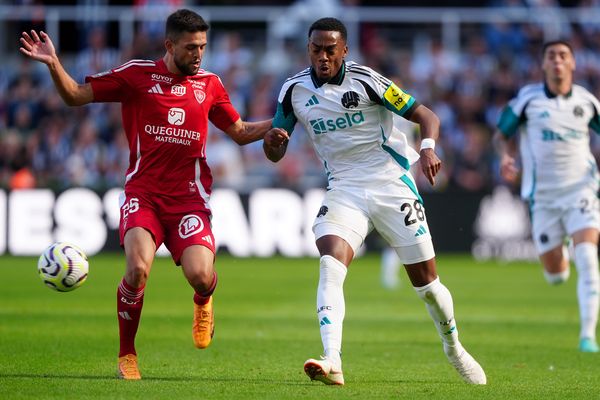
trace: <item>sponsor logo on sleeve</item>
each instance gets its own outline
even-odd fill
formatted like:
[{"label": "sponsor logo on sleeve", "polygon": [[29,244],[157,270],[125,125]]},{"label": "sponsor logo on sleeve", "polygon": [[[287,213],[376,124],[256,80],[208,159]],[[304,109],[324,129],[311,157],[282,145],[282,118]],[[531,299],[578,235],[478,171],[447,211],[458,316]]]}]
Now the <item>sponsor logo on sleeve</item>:
[{"label": "sponsor logo on sleeve", "polygon": [[393,83],[388,87],[388,88],[384,94],[384,98],[392,105],[398,110],[401,110],[410,101],[411,97],[409,94],[405,93]]}]

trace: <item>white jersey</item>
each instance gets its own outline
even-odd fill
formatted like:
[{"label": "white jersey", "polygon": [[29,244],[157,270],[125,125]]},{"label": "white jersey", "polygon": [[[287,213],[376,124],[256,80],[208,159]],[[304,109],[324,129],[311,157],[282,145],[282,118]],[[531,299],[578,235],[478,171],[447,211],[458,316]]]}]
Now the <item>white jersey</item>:
[{"label": "white jersey", "polygon": [[415,191],[414,183],[408,178],[410,165],[418,160],[419,155],[408,143],[406,136],[393,126],[393,113],[408,118],[418,104],[413,97],[401,90],[391,81],[369,68],[350,61],[343,65],[337,75],[326,83],[320,83],[310,67],[285,81],[279,96],[277,112],[272,126],[286,129],[290,134],[298,121],[303,125],[317,154],[325,166],[330,188],[343,184],[378,185],[391,180],[401,179]]},{"label": "white jersey", "polygon": [[507,139],[518,133],[520,128],[520,148],[523,173],[521,191],[521,197],[532,202],[554,200],[556,196],[587,187],[598,191],[598,171],[595,159],[590,150],[589,127],[600,133],[600,104],[596,98],[581,86],[573,85],[571,92],[565,96],[557,96],[551,93],[543,83],[524,86],[516,98],[512,99],[504,110],[498,123],[498,128]]}]

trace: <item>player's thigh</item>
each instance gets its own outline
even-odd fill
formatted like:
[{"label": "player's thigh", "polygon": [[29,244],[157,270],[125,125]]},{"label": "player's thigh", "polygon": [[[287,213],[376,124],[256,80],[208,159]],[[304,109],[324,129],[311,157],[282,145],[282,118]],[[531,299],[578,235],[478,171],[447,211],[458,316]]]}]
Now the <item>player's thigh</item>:
[{"label": "player's thigh", "polygon": [[316,240],[328,235],[331,235],[339,237],[349,244],[355,254],[362,245],[367,235],[372,229],[372,225],[366,211],[365,198],[360,192],[358,187],[356,192],[351,189],[344,189],[334,188],[327,192],[320,209],[313,224],[313,230]]},{"label": "player's thigh", "polygon": [[127,230],[124,239],[124,246],[128,268],[137,264],[142,264],[147,265],[148,270],[153,260],[156,250],[156,246],[154,242],[154,239],[149,231],[141,227],[134,227]]},{"label": "player's thigh", "polygon": [[564,211],[559,208],[553,207],[545,207],[538,205],[531,210],[532,238],[538,254],[542,255],[562,246],[564,240],[567,233],[562,221]]},{"label": "player's thigh", "polygon": [[374,227],[390,246],[394,248],[403,264],[414,264],[430,260],[435,256],[431,236],[427,222],[424,206],[414,192],[402,184],[395,183],[389,187],[384,188],[378,193],[373,193],[370,210],[370,216]]},{"label": "player's thigh", "polygon": [[[216,249],[214,236],[211,227],[210,214],[199,211],[189,211],[180,213],[170,214],[161,217],[162,222],[166,228],[166,233],[165,244],[167,248],[171,253],[173,259],[177,265],[181,265],[183,252],[189,247],[197,245],[204,247],[209,250],[213,257]],[[210,264],[212,265],[212,258]]]},{"label": "player's thigh", "polygon": [[568,236],[573,236],[575,233],[587,230],[597,231],[600,230],[600,204],[596,195],[592,190],[580,191],[580,194],[571,201],[568,209],[565,213],[563,219]]},{"label": "player's thigh", "polygon": [[213,251],[207,247],[202,245],[192,245],[185,248],[182,253],[180,260],[183,273],[187,280],[193,285],[210,285],[213,279],[214,273],[214,263],[215,255]]},{"label": "player's thigh", "polygon": [[151,235],[157,248],[161,245],[164,239],[164,231],[160,221],[159,215],[156,202],[148,196],[141,194],[122,192],[119,197],[120,207],[120,221],[119,228],[120,242],[121,246],[125,246],[125,235],[130,229],[138,227],[147,230]]}]

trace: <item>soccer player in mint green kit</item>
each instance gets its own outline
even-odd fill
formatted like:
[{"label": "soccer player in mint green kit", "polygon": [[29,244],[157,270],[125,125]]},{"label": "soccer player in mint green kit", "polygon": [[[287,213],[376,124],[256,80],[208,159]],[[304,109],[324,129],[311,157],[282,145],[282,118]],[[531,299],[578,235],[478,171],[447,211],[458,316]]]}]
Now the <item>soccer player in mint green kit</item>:
[{"label": "soccer player in mint green kit", "polygon": [[329,385],[344,385],[341,356],[343,322],[345,311],[343,285],[349,264],[371,230],[376,229],[397,252],[419,297],[424,301],[442,340],[445,355],[465,381],[472,384],[486,384],[485,372],[458,340],[451,294],[437,276],[434,251],[421,197],[409,172],[410,165],[419,159],[419,154],[409,147],[405,136],[393,128],[393,113],[419,124],[422,138],[420,156],[422,169],[431,184],[442,164],[433,150],[439,129],[439,119],[435,114],[389,80],[366,66],[344,61],[348,51],[346,27],[335,18],[323,18],[313,23],[308,32],[308,52],[312,66],[288,79],[282,87],[272,129],[265,135],[264,152],[270,160],[276,162],[284,156],[289,138],[297,121],[303,125],[325,167],[328,178],[328,191],[313,226],[320,257],[320,275],[317,293],[317,312],[324,352],[320,360],[308,359],[303,368],[309,377]]},{"label": "soccer player in mint green kit", "polygon": [[[590,128],[600,133],[600,102],[584,88],[573,83],[573,74],[576,66],[573,51],[568,42],[558,40],[544,44],[542,52],[542,67],[545,78],[543,83],[530,84],[522,88],[516,97],[510,101],[501,114],[496,135],[496,141],[501,163],[501,174],[506,181],[515,182],[519,172],[515,159],[518,146],[522,165],[521,196],[529,204],[532,222],[532,236],[544,270],[544,275],[550,284],[560,284],[569,278],[569,255],[564,240],[571,239],[574,247],[574,260],[578,275],[577,289],[581,323],[579,349],[583,352],[597,353],[596,328],[598,316],[600,283],[598,261],[598,237],[600,216],[598,204],[598,170],[595,159],[590,150]],[[516,137],[520,133],[520,140],[517,147]]]}]

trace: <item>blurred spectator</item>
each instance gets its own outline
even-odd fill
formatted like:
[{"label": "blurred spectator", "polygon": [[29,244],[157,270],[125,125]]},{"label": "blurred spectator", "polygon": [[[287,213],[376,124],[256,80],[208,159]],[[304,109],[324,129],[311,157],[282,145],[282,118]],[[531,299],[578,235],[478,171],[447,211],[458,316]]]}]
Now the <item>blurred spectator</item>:
[{"label": "blurred spectator", "polygon": [[467,122],[463,127],[463,132],[464,140],[462,146],[457,148],[451,178],[455,188],[461,190],[473,192],[485,192],[492,190],[492,183],[491,164],[493,157],[491,146],[491,139],[488,129],[482,125],[471,122]]},{"label": "blurred spectator", "polygon": [[90,29],[87,35],[87,46],[77,54],[75,65],[74,78],[77,82],[82,82],[86,76],[106,71],[119,64],[120,56],[118,50],[107,47],[106,38],[106,32],[104,26],[98,25]]},{"label": "blurred spectator", "polygon": [[[460,53],[444,47],[440,28],[422,24],[415,29],[405,29],[393,24],[364,23],[359,30],[362,43],[347,56],[383,72],[433,110],[441,119],[441,132],[435,151],[444,162],[433,189],[426,182],[417,167],[412,170],[421,191],[487,191],[496,183],[495,162],[489,155],[491,130],[495,126],[500,108],[523,84],[541,81],[539,45],[553,32],[543,25],[532,23],[516,23],[501,19],[493,23],[472,24],[462,31]],[[68,110],[62,103],[46,73],[40,75],[37,65],[15,57],[6,62],[0,72],[0,185],[5,188],[32,185],[59,188],[81,185],[99,189],[121,186],[128,159],[126,138],[122,131],[120,106],[113,104],[100,104]],[[231,30],[219,29],[219,36],[212,37],[206,56],[206,69],[220,75],[237,110],[249,121],[273,117],[278,87],[282,79],[305,68],[306,48],[304,25],[321,13],[336,14],[342,9],[347,12],[356,1],[295,1],[271,32],[264,28],[260,35],[242,35],[234,22],[230,26]],[[220,132],[211,130],[208,145],[214,148],[209,154],[216,187],[232,187],[245,192],[260,187],[283,186],[299,190],[327,184],[322,168],[302,128],[296,127],[284,162],[273,164],[264,158],[260,142],[234,150]],[[163,37],[164,23],[138,22],[130,46],[120,51],[106,46],[106,29],[90,24],[88,48],[68,57],[81,81],[85,75],[100,72],[118,64],[120,59],[155,59],[161,56],[150,37]],[[588,86],[595,95],[600,97],[600,22],[587,19],[568,27],[559,19],[560,33],[567,35],[574,49],[577,62],[576,81]],[[139,15],[151,15],[155,7],[179,8],[190,2],[182,0],[135,0],[134,5]],[[535,13],[548,12],[539,8],[557,2],[542,0],[494,0],[488,3],[492,7],[535,8]],[[264,36],[272,33],[283,38],[276,50],[264,48]],[[397,125],[418,146],[418,133],[402,119]],[[40,6],[32,17],[35,23],[44,24],[44,6]],[[594,135],[591,142],[594,154],[600,158],[600,139]],[[580,7],[598,7],[600,0],[581,0]],[[22,0],[23,4],[43,4],[32,0]]]},{"label": "blurred spectator", "polygon": [[243,192],[247,191],[245,176],[245,168],[240,146],[235,143],[231,138],[219,131],[212,125],[210,125],[206,151],[207,161],[211,169],[215,188],[220,187],[231,188]]}]

